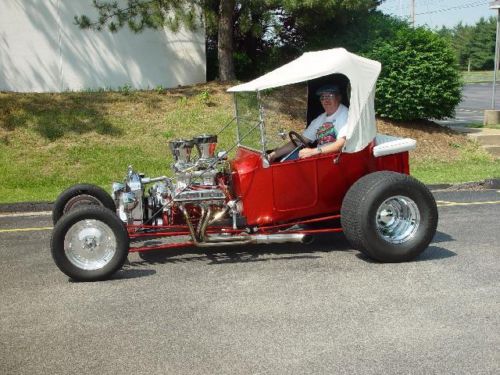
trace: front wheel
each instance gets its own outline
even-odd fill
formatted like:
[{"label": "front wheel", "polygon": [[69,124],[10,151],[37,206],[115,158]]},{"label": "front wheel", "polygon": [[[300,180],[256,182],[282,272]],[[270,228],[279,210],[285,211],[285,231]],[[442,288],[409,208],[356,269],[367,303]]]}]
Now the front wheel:
[{"label": "front wheel", "polygon": [[62,217],[54,227],[51,240],[51,250],[53,259],[60,270],[73,279],[79,281],[93,281],[105,279],[121,268],[126,260],[129,249],[129,238],[126,228],[116,214],[106,208],[97,206],[91,206],[73,211]]},{"label": "front wheel", "polygon": [[415,258],[427,248],[436,231],[438,220],[438,213],[436,204],[431,192],[419,181],[408,175],[386,171],[372,173],[363,177],[354,184],[347,193],[342,204],[341,215],[341,221],[344,232],[351,245],[373,259],[383,262],[404,262]]}]

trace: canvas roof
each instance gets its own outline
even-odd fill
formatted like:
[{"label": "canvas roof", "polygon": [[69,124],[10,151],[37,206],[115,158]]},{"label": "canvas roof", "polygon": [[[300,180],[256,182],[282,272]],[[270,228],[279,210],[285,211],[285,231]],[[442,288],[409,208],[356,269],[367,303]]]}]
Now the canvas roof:
[{"label": "canvas roof", "polygon": [[229,88],[227,92],[255,92],[277,87],[306,81],[336,73],[344,74],[350,80],[351,92],[349,112],[347,126],[347,139],[345,152],[355,152],[364,148],[376,136],[376,125],[374,105],[376,82],[382,66],[379,62],[362,57],[349,52],[343,48],[336,48],[327,50],[305,53],[298,58],[252,81]]}]

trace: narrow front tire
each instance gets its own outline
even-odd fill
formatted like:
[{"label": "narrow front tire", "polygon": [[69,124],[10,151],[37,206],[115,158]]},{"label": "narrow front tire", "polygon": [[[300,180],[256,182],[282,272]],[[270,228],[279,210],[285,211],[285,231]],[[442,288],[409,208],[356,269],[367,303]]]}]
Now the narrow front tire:
[{"label": "narrow front tire", "polygon": [[73,211],[62,217],[54,227],[51,240],[51,251],[53,259],[60,270],[71,278],[77,281],[94,281],[106,279],[122,267],[127,258],[129,247],[129,238],[126,228],[116,214],[106,208],[97,206],[91,206]]}]

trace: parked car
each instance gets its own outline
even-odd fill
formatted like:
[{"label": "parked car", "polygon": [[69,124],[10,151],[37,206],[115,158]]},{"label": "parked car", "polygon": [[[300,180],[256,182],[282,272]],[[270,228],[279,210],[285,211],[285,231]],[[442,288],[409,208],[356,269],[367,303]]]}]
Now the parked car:
[{"label": "parked car", "polygon": [[[54,228],[51,243],[52,256],[60,270],[75,280],[88,281],[106,279],[122,267],[129,253],[191,246],[219,248],[229,245],[293,242],[308,242],[316,233],[343,232],[353,247],[372,259],[382,262],[400,262],[412,260],[427,248],[436,231],[438,216],[435,200],[425,185],[409,175],[409,151],[417,146],[415,140],[377,134],[374,104],[376,81],[381,69],[380,63],[355,55],[341,48],[309,53],[253,81],[230,88],[235,100],[235,119],[224,128],[237,126],[237,141],[231,149],[217,152],[217,135],[205,134],[189,139],[178,139],[168,142],[174,161],[174,177],[146,177],[130,167],[123,182],[113,182],[111,195],[97,186],[86,184],[73,185],[58,197],[53,210]],[[313,97],[315,90],[323,84],[333,82],[342,88],[346,104],[349,108],[346,143],[342,152],[274,163],[270,163],[263,100],[267,91],[300,82],[307,84],[309,96],[308,118],[313,118],[320,111]],[[291,131],[289,135],[299,148],[303,146],[300,135]],[[167,242],[147,246],[143,240],[168,238]],[[257,106],[253,111],[240,107],[249,103]],[[236,155],[228,160],[229,151]]]}]

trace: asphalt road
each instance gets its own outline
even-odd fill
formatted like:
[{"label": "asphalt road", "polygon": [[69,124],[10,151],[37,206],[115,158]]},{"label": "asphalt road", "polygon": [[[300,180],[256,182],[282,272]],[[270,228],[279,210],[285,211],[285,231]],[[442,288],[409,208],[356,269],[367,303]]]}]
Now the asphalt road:
[{"label": "asphalt road", "polygon": [[[456,109],[456,114],[455,118],[436,122],[447,125],[464,125],[472,123],[483,123],[485,109],[491,109],[492,87],[492,83],[465,84],[462,93],[462,100]],[[497,85],[496,92],[497,90],[495,103],[496,109],[500,109],[500,85]]]},{"label": "asphalt road", "polygon": [[[399,264],[375,264],[349,248],[342,235],[330,235],[311,245],[250,246],[209,253],[190,249],[179,252],[165,252],[142,259],[136,254],[130,255],[130,263],[110,281],[91,283],[73,283],[55,267],[49,254],[50,216],[0,217],[0,374],[408,374],[500,374],[500,233],[499,229],[500,191],[438,192],[440,219],[438,232],[430,247],[414,262]],[[39,228],[24,231],[20,228]]]}]

